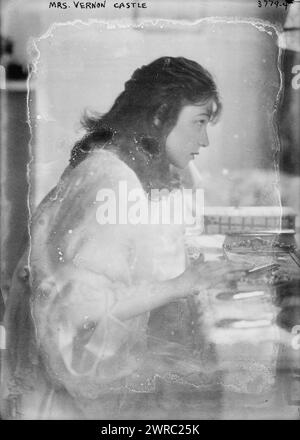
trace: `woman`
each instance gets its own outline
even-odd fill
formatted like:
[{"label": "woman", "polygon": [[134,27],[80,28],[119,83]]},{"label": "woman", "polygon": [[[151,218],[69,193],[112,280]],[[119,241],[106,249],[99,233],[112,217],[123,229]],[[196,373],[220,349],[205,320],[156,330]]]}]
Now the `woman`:
[{"label": "woman", "polygon": [[[137,224],[117,220],[106,224],[99,216],[99,190],[109,190],[114,194],[117,207],[125,203],[119,191],[119,182],[125,182],[128,192],[142,189],[151,205],[151,190],[180,188],[180,180],[172,175],[171,167],[184,168],[201,147],[208,147],[207,124],[216,120],[221,108],[218,92],[210,74],[197,63],[183,58],[162,57],[135,71],[109,112],[102,116],[85,119],[86,134],[73,148],[70,161],[58,184],[42,202],[31,222],[31,242],[15,272],[6,311],[6,324],[8,335],[10,381],[6,381],[7,402],[17,401],[17,413],[10,417],[31,418],[85,418],[138,417],[139,404],[135,398],[143,393],[153,396],[157,404],[157,377],[164,378],[172,373],[177,377],[198,375],[200,358],[193,355],[187,328],[173,338],[175,331],[167,335],[164,320],[175,316],[165,308],[177,301],[183,304],[182,312],[186,313],[187,298],[211,285],[241,276],[243,269],[222,263],[193,264],[187,267],[183,242],[183,225]],[[190,302],[190,310],[196,307]]]}]

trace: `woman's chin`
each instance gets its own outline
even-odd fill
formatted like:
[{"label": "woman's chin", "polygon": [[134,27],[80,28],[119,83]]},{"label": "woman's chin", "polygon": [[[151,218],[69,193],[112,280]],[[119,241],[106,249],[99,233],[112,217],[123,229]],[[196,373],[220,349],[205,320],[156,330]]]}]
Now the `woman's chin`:
[{"label": "woman's chin", "polygon": [[189,158],[185,160],[184,159],[179,162],[178,162],[174,165],[178,168],[183,170],[184,169],[187,167],[189,162],[190,162],[191,158]]}]

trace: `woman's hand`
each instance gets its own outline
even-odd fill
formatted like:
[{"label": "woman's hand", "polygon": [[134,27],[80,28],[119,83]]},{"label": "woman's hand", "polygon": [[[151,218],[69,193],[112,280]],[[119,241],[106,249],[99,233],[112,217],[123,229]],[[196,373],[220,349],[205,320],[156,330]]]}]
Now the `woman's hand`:
[{"label": "woman's hand", "polygon": [[212,288],[217,286],[220,284],[224,285],[228,284],[232,284],[238,281],[246,275],[246,271],[251,267],[246,263],[239,263],[224,261],[219,261],[203,262],[203,257],[201,257],[190,265],[181,276],[178,277],[178,281],[181,283],[182,287],[179,292],[174,293],[177,298],[185,297],[189,295],[195,294],[204,289]]}]

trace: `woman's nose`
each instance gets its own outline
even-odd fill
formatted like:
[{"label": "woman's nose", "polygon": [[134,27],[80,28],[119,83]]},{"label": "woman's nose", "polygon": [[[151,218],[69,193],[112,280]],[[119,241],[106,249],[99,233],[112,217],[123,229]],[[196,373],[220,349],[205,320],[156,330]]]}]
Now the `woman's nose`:
[{"label": "woman's nose", "polygon": [[199,144],[200,142],[200,147],[203,147],[204,148],[209,146],[209,141],[208,137],[207,132],[208,131],[204,130],[201,136],[200,140]]}]

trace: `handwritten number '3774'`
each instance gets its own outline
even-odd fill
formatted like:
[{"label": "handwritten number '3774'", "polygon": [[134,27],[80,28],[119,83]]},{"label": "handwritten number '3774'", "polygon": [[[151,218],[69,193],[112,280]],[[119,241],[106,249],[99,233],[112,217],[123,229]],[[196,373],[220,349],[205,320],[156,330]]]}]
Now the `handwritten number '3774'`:
[{"label": "handwritten number '3774'", "polygon": [[287,0],[282,2],[280,1],[262,0],[258,0],[258,7],[262,7],[273,6],[277,8],[280,7],[284,7],[286,10],[288,6],[288,4],[294,3],[294,0]]}]

